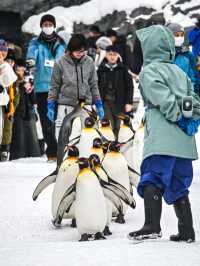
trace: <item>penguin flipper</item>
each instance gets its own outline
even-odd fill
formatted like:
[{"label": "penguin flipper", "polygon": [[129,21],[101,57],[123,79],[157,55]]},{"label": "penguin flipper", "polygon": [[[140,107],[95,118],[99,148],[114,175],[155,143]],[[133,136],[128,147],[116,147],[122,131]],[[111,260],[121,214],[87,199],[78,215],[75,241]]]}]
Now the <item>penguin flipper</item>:
[{"label": "penguin flipper", "polygon": [[36,187],[33,193],[32,198],[35,201],[38,197],[39,195],[44,189],[50,185],[50,184],[55,183],[58,171],[57,168],[56,170],[51,173],[51,174],[47,176],[41,181],[39,183]]},{"label": "penguin flipper", "polygon": [[128,205],[129,205],[133,208],[137,207],[136,206],[136,204],[135,199],[134,199],[132,194],[122,185],[116,181],[111,178],[103,167],[102,168],[102,169],[105,173],[107,175],[108,181],[107,185],[112,185],[112,187],[117,195]]},{"label": "penguin flipper", "polygon": [[105,198],[106,198],[111,201],[114,206],[115,206],[119,213],[123,213],[123,206],[121,201],[117,195],[111,190],[106,187],[102,186],[103,191]]},{"label": "penguin flipper", "polygon": [[56,216],[54,220],[55,221],[59,220],[60,224],[61,222],[63,217],[66,212],[69,212],[71,206],[75,200],[75,184],[74,184],[70,186],[65,193],[62,198],[59,204],[57,211]]},{"label": "penguin flipper", "polygon": [[120,184],[113,180],[109,180],[109,182],[105,182],[104,180],[101,180],[101,183],[103,183],[103,186],[108,188],[109,189],[118,197],[128,205],[132,208],[134,208],[136,207],[136,203],[133,197],[127,189],[125,188]]}]

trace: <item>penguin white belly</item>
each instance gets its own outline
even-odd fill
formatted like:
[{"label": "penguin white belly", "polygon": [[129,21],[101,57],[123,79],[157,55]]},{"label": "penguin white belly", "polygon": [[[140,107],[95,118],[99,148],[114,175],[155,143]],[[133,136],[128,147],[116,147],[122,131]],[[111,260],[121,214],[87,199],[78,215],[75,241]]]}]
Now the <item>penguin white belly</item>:
[{"label": "penguin white belly", "polygon": [[[116,181],[123,186],[129,191],[130,191],[130,184],[129,173],[127,164],[126,160],[122,154],[117,152],[111,152],[107,153],[102,163],[103,166],[107,173],[112,179]],[[124,203],[123,204],[123,214],[125,214],[128,206]],[[115,207],[113,205],[113,213],[117,213],[117,211]]]},{"label": "penguin white belly", "polygon": [[[106,203],[107,217],[107,221],[106,225],[109,226],[111,222],[112,218],[112,213],[113,205],[111,201],[110,200],[106,198],[105,201],[106,199]],[[97,167],[96,170],[97,174],[101,177],[101,179],[107,182],[108,182],[108,178],[105,172],[106,171],[103,171],[101,167]]]},{"label": "penguin white belly", "polygon": [[[144,127],[141,127],[136,131],[135,136],[133,143],[132,156],[132,165],[131,167],[139,173],[140,173],[140,168],[142,161],[143,154],[144,136]],[[134,173],[132,173],[131,175],[132,181],[131,179],[131,183],[135,185],[136,188],[139,182],[140,176]]]},{"label": "penguin white belly", "polygon": [[88,158],[90,154],[90,150],[93,145],[93,141],[95,138],[99,138],[99,134],[97,132],[94,128],[84,128],[81,133],[80,141],[79,142],[77,146],[79,150],[79,157],[84,157]]},{"label": "penguin white belly", "polygon": [[112,127],[99,127],[99,131],[103,136],[104,137],[108,140],[110,141],[114,141],[115,139],[114,133],[113,132],[111,128]]},{"label": "penguin white belly", "polygon": [[104,230],[107,220],[106,203],[104,195],[101,187],[97,178],[93,172],[89,171],[82,171],[77,179],[76,190],[75,212],[75,216],[78,230],[81,235],[85,233],[90,234],[94,234],[98,232],[102,232]]},{"label": "penguin white belly", "polygon": [[[67,159],[62,163],[57,176],[53,191],[52,198],[52,215],[54,219],[55,219],[57,212],[58,207],[63,196],[65,192],[75,181],[77,176],[78,176],[79,170],[78,164],[75,163],[76,159]],[[74,216],[73,210],[72,206],[69,213],[66,215],[64,215],[64,218],[73,218]]]}]

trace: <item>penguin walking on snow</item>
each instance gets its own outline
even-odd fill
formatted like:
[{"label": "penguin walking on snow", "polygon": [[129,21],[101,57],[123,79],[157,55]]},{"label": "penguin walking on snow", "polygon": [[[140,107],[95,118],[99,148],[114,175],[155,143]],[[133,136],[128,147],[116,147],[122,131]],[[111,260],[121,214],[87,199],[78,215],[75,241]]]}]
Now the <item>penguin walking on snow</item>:
[{"label": "penguin walking on snow", "polygon": [[107,215],[107,223],[105,228],[103,232],[105,234],[103,235],[108,235],[112,234],[109,228],[109,225],[111,224],[113,204],[118,211],[118,213],[119,213],[123,215],[123,208],[122,201],[127,204],[132,208],[135,208],[135,202],[132,196],[128,190],[117,182],[110,178],[105,170],[102,166],[100,160],[99,156],[95,154],[92,154],[89,158],[90,167],[95,174],[96,174],[103,189],[104,195],[106,199]]},{"label": "penguin walking on snow", "polygon": [[105,239],[102,233],[106,225],[107,220],[106,203],[104,195],[97,176],[93,173],[89,167],[88,159],[81,158],[78,163],[79,165],[80,171],[76,181],[76,193],[75,210],[75,214],[78,232],[80,233],[81,237],[81,241],[89,240],[90,235],[93,234],[95,235],[94,239],[96,240],[101,239]]},{"label": "penguin walking on snow", "polygon": [[[61,218],[56,224],[54,221],[56,217],[58,207],[63,196],[66,190],[76,181],[76,177],[78,176],[79,172],[79,168],[76,162],[77,162],[79,154],[79,149],[75,146],[70,146],[69,148],[68,146],[67,156],[68,156],[62,163],[59,169],[52,195],[52,215],[54,220],[53,221],[54,226],[59,227],[61,223]],[[63,218],[72,218],[72,227],[75,227],[74,212],[74,206],[72,205],[69,212],[65,214]]]},{"label": "penguin walking on snow", "polygon": [[[114,141],[107,144],[107,151],[105,156],[102,162],[102,165],[105,170],[112,179],[120,184],[124,187],[130,192],[131,186],[130,188],[130,183],[128,167],[126,159],[124,157],[120,151],[120,145],[118,142]],[[123,212],[119,214],[115,208],[113,214],[118,216],[117,217],[115,221],[119,223],[125,223],[124,215],[125,215],[127,209],[127,205],[123,202]]]},{"label": "penguin walking on snow", "polygon": [[119,141],[121,145],[120,150],[124,156],[127,161],[128,166],[129,170],[130,184],[136,187],[140,178],[140,173],[139,169],[135,167],[135,163],[134,162],[138,160],[138,156],[137,152],[134,156],[134,150],[133,148],[136,135],[136,132],[133,130],[130,116],[124,115],[120,115],[122,116],[117,116],[119,117],[121,121],[119,133],[118,137],[118,141]]}]

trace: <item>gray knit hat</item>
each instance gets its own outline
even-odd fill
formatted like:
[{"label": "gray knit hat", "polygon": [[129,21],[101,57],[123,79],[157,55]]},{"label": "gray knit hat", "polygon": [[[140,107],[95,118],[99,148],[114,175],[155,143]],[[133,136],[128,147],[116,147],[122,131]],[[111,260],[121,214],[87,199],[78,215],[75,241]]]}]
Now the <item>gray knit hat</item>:
[{"label": "gray knit hat", "polygon": [[180,32],[184,32],[184,29],[180,24],[176,23],[169,23],[165,25],[167,26],[165,27],[168,27],[172,32],[173,33]]}]

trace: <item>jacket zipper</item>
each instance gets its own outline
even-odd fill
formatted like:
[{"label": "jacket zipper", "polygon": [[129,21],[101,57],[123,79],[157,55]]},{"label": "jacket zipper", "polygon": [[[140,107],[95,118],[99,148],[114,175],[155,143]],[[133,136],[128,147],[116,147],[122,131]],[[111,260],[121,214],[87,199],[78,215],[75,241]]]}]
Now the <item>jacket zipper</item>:
[{"label": "jacket zipper", "polygon": [[79,92],[79,84],[78,73],[77,64],[75,64],[76,73],[77,77],[77,89],[78,99],[79,101],[79,95],[80,97]]}]

